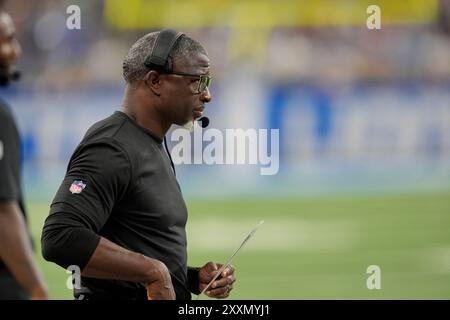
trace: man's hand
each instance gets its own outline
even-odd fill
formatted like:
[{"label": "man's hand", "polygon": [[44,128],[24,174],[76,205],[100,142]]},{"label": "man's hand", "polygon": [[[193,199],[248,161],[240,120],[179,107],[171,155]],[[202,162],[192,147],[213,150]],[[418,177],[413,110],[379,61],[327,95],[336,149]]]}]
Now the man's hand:
[{"label": "man's hand", "polygon": [[147,296],[149,300],[175,300],[176,296],[174,290],[171,280],[170,274],[167,268],[161,262],[158,272],[159,276],[158,276],[157,280],[150,282],[146,283]]},{"label": "man's hand", "polygon": [[[234,270],[233,266],[229,266],[224,269],[222,273],[210,286],[205,293],[207,296],[220,299],[227,298],[233,288],[233,285],[236,279],[234,275]],[[199,271],[199,285],[200,293],[205,288],[214,277],[219,269],[222,267],[222,264],[218,264],[211,262],[207,262]]]}]

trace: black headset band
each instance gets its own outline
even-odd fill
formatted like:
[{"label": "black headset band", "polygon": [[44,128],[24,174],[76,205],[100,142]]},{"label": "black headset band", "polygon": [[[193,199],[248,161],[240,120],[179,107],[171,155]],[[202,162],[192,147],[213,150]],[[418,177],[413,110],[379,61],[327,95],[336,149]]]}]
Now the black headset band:
[{"label": "black headset band", "polygon": [[178,39],[184,35],[183,33],[172,29],[163,29],[158,35],[156,39],[151,53],[146,59],[144,64],[151,69],[155,69],[167,72],[171,72],[170,67],[168,64],[168,58],[171,51],[173,47],[176,43]]}]

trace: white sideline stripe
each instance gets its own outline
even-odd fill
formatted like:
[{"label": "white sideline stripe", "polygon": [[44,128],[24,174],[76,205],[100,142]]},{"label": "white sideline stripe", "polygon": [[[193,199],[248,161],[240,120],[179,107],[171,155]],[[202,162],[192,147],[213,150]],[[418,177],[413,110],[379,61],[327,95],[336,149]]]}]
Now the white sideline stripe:
[{"label": "white sideline stripe", "polygon": [[274,250],[308,252],[320,250],[349,248],[352,244],[356,242],[356,229],[352,223],[341,221],[329,222],[331,221],[318,222],[304,221],[300,219],[282,219],[262,217],[259,219],[252,219],[248,218],[231,220],[232,219],[209,218],[207,219],[190,221],[187,227],[189,250],[229,250],[235,248],[245,236],[250,228],[261,219],[264,219],[266,222],[245,249],[245,251],[259,251]]}]

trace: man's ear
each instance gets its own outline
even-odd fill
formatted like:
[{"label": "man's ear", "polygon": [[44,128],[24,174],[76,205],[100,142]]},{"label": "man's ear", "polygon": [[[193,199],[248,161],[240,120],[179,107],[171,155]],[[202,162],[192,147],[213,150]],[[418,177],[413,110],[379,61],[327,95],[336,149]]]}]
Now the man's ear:
[{"label": "man's ear", "polygon": [[146,75],[144,79],[144,81],[146,85],[156,96],[160,96],[161,94],[161,80],[160,75],[157,71],[151,70]]}]

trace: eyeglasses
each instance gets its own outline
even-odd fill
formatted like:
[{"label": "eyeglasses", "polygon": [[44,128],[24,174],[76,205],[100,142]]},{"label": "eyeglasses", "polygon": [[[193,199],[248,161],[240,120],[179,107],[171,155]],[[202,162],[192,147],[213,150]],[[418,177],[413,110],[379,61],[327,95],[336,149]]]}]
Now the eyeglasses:
[{"label": "eyeglasses", "polygon": [[198,85],[194,93],[199,94],[204,93],[209,87],[212,81],[212,77],[208,75],[198,75],[185,73],[177,72],[171,72],[166,74],[172,75],[185,76],[194,77],[198,79]]}]

